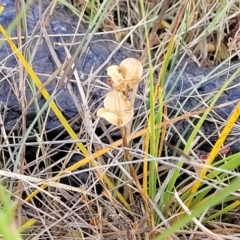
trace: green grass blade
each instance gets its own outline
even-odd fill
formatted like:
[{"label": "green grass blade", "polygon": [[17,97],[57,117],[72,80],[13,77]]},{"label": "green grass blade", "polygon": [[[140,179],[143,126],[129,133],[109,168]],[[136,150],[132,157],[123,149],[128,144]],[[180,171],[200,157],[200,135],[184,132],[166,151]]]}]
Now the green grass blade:
[{"label": "green grass blade", "polygon": [[196,209],[190,215],[186,215],[180,220],[173,224],[170,228],[163,232],[154,240],[164,240],[172,234],[191,221],[193,217],[197,217],[207,209],[221,202],[224,198],[228,196],[233,192],[237,191],[239,188],[240,183],[240,179],[236,179],[228,186],[221,190],[217,192],[217,198],[215,193],[208,201],[201,205]]}]

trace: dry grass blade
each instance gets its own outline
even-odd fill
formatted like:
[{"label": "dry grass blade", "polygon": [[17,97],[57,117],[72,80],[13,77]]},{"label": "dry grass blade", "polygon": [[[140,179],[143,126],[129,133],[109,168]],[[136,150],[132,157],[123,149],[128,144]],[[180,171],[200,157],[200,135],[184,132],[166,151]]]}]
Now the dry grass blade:
[{"label": "dry grass blade", "polygon": [[[21,1],[7,0],[0,8],[0,90],[1,112],[0,179],[11,199],[15,199],[14,211],[16,226],[15,231],[21,234],[23,239],[134,239],[189,240],[208,239],[239,239],[239,178],[240,154],[231,155],[239,150],[239,73],[239,65],[232,63],[233,56],[239,62],[239,5],[235,0],[217,1],[140,0],[94,1],[57,0]],[[1,205],[0,218],[3,212]]]}]

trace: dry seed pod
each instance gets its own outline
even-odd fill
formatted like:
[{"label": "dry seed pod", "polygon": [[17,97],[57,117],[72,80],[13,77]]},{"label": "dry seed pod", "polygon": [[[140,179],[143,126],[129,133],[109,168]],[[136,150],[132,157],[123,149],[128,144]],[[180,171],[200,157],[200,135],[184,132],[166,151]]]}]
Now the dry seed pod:
[{"label": "dry seed pod", "polygon": [[118,91],[125,92],[127,89],[132,87],[140,82],[143,70],[143,68],[141,62],[134,58],[127,58],[121,62],[119,66],[119,67],[115,65],[109,66],[107,70],[107,73],[111,78],[113,84],[114,89]]},{"label": "dry seed pod", "polygon": [[119,70],[125,80],[130,88],[139,83],[140,82],[143,71],[143,67],[141,63],[141,62],[134,58],[127,58],[121,62],[119,66]]},{"label": "dry seed pod", "polygon": [[112,124],[117,125],[115,126],[121,127],[125,125],[130,121],[133,116],[133,110],[132,106],[129,101],[124,95],[122,92],[119,92],[115,90],[112,90],[107,94],[105,99],[104,100],[104,108],[100,108],[97,112],[97,116],[104,118],[106,120]]},{"label": "dry seed pod", "polygon": [[113,84],[112,84],[115,90],[123,92],[127,90],[127,83],[123,77],[119,70],[120,70],[118,66],[114,65],[107,67],[107,73],[109,77],[110,75]]}]

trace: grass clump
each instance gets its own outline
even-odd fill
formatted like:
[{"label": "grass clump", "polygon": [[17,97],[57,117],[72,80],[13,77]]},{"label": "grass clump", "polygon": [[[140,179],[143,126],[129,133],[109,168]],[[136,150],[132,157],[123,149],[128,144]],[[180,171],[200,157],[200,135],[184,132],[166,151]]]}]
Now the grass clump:
[{"label": "grass clump", "polygon": [[[75,77],[77,89],[85,108],[83,113],[78,110],[83,123],[78,133],[74,131],[71,124],[66,120],[54,98],[57,91],[50,95],[46,89],[31,66],[31,52],[26,53],[21,51],[23,43],[18,38],[18,48],[7,30],[0,26],[2,37],[6,39],[19,62],[20,84],[24,100],[25,70],[29,75],[34,96],[32,100],[38,113],[29,127],[24,120],[28,105],[21,99],[22,113],[21,119],[22,125],[17,137],[13,132],[6,133],[2,120],[2,151],[8,150],[8,154],[2,154],[1,180],[15,202],[14,208],[7,205],[8,215],[15,214],[17,229],[24,229],[23,239],[163,239],[226,239],[239,232],[237,210],[239,206],[239,154],[230,155],[224,146],[224,142],[237,122],[239,115],[239,104],[235,109],[219,131],[218,137],[209,152],[205,151],[206,160],[196,151],[196,145],[200,143],[199,136],[206,141],[208,137],[201,130],[203,123],[207,121],[217,124],[224,119],[213,119],[217,100],[239,74],[239,69],[229,76],[214,96],[202,101],[195,109],[185,110],[183,100],[181,109],[171,109],[168,105],[171,93],[166,91],[165,86],[173,74],[180,74],[175,81],[180,81],[188,62],[193,62],[197,65],[206,67],[217,66],[210,74],[200,80],[207,82],[226,63],[231,63],[232,59],[238,57],[238,42],[237,19],[239,7],[235,1],[141,1],[79,1],[67,2],[62,0],[58,2],[68,7],[82,22],[87,23],[87,30],[73,55],[67,57],[64,67],[56,58],[57,71],[47,79],[49,83],[65,67],[59,86],[65,84],[69,93],[72,89],[63,81]],[[117,41],[117,47],[133,46],[139,54],[138,64],[144,67],[134,71],[130,63],[128,73],[138,73],[128,84],[122,81],[126,76],[120,65],[108,69],[111,89],[105,99],[103,108],[97,112],[90,112],[88,94],[83,91],[77,71],[73,67],[79,57],[86,52],[88,44],[97,33],[99,29],[102,34],[111,33]],[[54,112],[71,139],[54,139],[48,142],[43,112]],[[78,175],[87,172],[88,177],[86,183],[75,186],[66,185],[59,180],[71,176],[77,171]],[[37,150],[33,160],[29,164],[25,160],[26,149],[29,145],[36,146]],[[175,126],[181,120],[189,123],[185,130],[193,128],[188,138]],[[115,141],[113,137],[117,130],[112,126],[108,127],[98,116],[102,117],[121,129],[121,137]],[[121,111],[115,116],[116,109],[111,110],[112,104],[119,97]],[[83,155],[72,166],[66,165],[74,154]],[[47,103],[40,107],[36,96],[40,91]],[[134,101],[138,98],[144,99],[144,105],[134,110]],[[179,134],[179,140],[174,146],[170,143],[171,136]],[[64,156],[53,161],[57,151],[65,151]],[[62,147],[66,145],[71,146],[66,150],[53,147],[54,142]],[[144,82],[143,93],[138,92],[140,79]],[[21,25],[16,18],[15,24],[21,36]],[[24,11],[20,11],[18,19],[26,19]],[[97,135],[95,129],[102,128],[103,134]],[[34,136],[37,140],[30,143],[26,140]],[[88,163],[90,168],[77,170]],[[3,228],[8,229],[15,221],[11,217],[11,224]],[[54,10],[57,5],[53,2],[50,6]],[[77,97],[72,94],[74,101],[78,104]],[[2,197],[1,202],[6,202],[6,198]],[[101,140],[106,136],[108,142]],[[40,163],[44,163],[44,168],[40,167]],[[53,171],[60,164],[60,169]],[[99,68],[93,75],[99,73]],[[38,128],[34,127],[38,122]]]}]

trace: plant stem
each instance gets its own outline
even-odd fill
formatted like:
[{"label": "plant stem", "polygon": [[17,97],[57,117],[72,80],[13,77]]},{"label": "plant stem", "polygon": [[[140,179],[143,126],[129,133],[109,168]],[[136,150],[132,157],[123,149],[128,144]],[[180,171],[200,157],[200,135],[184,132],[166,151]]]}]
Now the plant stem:
[{"label": "plant stem", "polygon": [[[131,157],[128,149],[128,144],[127,139],[128,139],[126,126],[122,126],[120,130],[121,130],[123,144],[125,156],[126,161],[130,162],[129,163],[129,165],[130,173],[134,180],[136,186],[145,204],[146,209],[148,212],[150,217],[152,214],[152,212],[150,207],[149,204],[147,197],[142,188],[137,175],[133,166],[131,162]],[[151,216],[150,219],[152,219]]]}]

